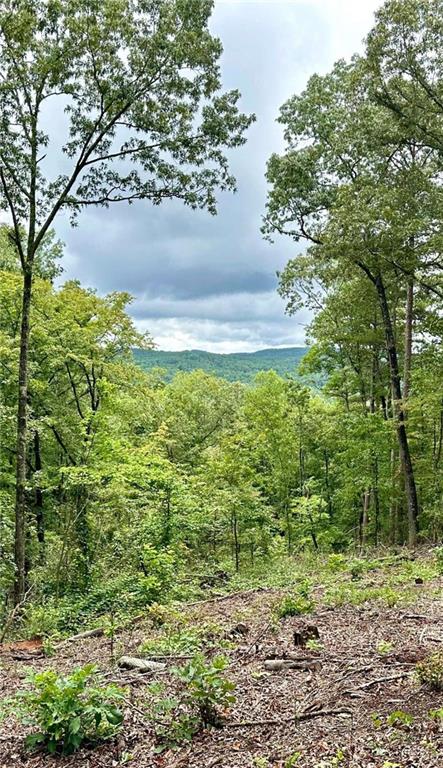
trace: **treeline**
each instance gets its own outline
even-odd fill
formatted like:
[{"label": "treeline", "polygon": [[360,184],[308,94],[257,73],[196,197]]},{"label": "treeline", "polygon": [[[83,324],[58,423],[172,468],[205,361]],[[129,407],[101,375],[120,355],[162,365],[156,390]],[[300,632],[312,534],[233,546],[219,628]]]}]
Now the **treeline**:
[{"label": "treeline", "polygon": [[[443,7],[440,0],[389,0],[377,14],[376,25],[368,37],[365,55],[338,62],[328,75],[312,77],[303,93],[290,99],[282,108],[279,119],[285,130],[286,152],[269,160],[267,175],[270,186],[264,230],[268,238],[283,234],[307,244],[307,251],[291,260],[280,277],[280,292],[287,300],[290,314],[306,303],[316,314],[310,333],[317,342],[315,367],[330,371],[329,391],[338,396],[350,413],[358,400],[370,434],[380,419],[396,430],[397,444],[391,447],[392,528],[407,510],[409,543],[413,546],[430,510],[441,517],[442,375],[442,242],[443,200],[442,196],[443,146]],[[380,463],[388,460],[377,455],[378,438],[375,434],[371,477],[367,478],[363,516],[379,514]],[[402,490],[394,492],[397,476]]]},{"label": "treeline", "polygon": [[[274,372],[260,373],[251,386],[231,383],[201,371],[177,374],[168,384],[157,373],[144,373],[132,360],[131,347],[151,344],[137,332],[127,313],[129,295],[117,293],[102,297],[72,281],[56,289],[51,282],[51,249],[47,250],[47,275],[36,278],[31,318],[29,404],[29,440],[27,454],[26,590],[37,605],[74,594],[77,610],[99,609],[120,598],[137,605],[160,598],[179,569],[208,571],[219,566],[237,569],[302,549],[342,551],[351,546],[363,551],[370,544],[401,544],[408,540],[408,523],[386,356],[381,330],[376,337],[355,312],[360,328],[336,338],[337,329],[328,322],[329,310],[338,313],[339,297],[335,292],[311,326],[313,346],[302,364],[303,373],[327,376],[324,394]],[[436,346],[428,342],[414,356],[407,416],[421,509],[421,537],[435,542],[443,531],[440,507],[442,427],[441,400],[435,391],[439,372]],[[21,278],[8,261],[0,277],[1,322],[0,333],[2,443],[1,448],[1,549],[0,584],[5,611],[14,577],[14,465]],[[356,282],[341,289],[346,292],[364,288]],[[374,376],[374,346],[379,356]],[[352,366],[349,357],[360,361],[361,368]],[[343,295],[343,311],[349,306]]]},{"label": "treeline", "polygon": [[299,363],[306,351],[306,347],[290,347],[288,348],[264,349],[251,353],[212,353],[201,350],[172,351],[135,349],[133,352],[135,361],[145,370],[156,368],[163,368],[169,381],[177,372],[187,372],[199,369],[231,381],[251,382],[255,375],[264,370],[274,370],[282,376],[295,374]]}]

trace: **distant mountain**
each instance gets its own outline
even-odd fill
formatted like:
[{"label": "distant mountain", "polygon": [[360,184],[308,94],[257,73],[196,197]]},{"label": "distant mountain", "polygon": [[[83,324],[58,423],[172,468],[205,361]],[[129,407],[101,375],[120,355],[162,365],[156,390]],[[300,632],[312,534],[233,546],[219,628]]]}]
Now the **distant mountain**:
[{"label": "distant mountain", "polygon": [[307,351],[305,347],[290,347],[288,348],[273,348],[260,350],[252,353],[239,353],[219,354],[198,350],[189,350],[177,352],[135,349],[133,351],[135,361],[142,369],[149,370],[155,368],[166,369],[168,380],[179,371],[192,371],[198,368],[230,381],[250,382],[258,372],[272,369],[282,376],[287,374],[294,375],[300,361]]}]

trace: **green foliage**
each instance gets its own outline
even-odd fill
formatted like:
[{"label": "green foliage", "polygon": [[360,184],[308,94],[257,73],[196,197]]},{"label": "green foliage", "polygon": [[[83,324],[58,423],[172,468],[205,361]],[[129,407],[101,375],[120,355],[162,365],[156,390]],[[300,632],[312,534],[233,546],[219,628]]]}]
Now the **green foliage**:
[{"label": "green foliage", "polygon": [[280,619],[290,616],[297,616],[307,614],[313,612],[315,609],[315,604],[309,595],[309,582],[305,580],[305,581],[298,585],[296,589],[291,593],[286,594],[276,605],[274,609],[275,615]]},{"label": "green foliage", "polygon": [[437,651],[427,657],[416,665],[416,672],[418,679],[421,683],[426,685],[438,692],[443,690],[443,651]]},{"label": "green foliage", "polygon": [[197,654],[184,668],[172,668],[173,673],[181,683],[182,689],[179,696],[162,697],[164,686],[160,683],[154,683],[148,688],[152,698],[148,715],[153,722],[159,743],[157,751],[178,747],[185,741],[189,741],[201,727],[218,727],[222,725],[221,712],[235,702],[233,692],[236,686],[222,675],[227,665],[226,659],[218,656],[207,662],[202,654]]},{"label": "green foliage", "polygon": [[193,626],[176,620],[171,620],[173,621],[163,625],[161,634],[157,637],[146,640],[141,647],[141,652],[147,655],[154,654],[167,655],[195,653],[195,652],[218,644],[223,632],[222,628],[218,625],[214,623],[206,622]]},{"label": "green foliage", "polygon": [[394,646],[393,642],[381,640],[378,644],[376,648],[377,652],[381,655],[386,655],[392,652]]},{"label": "green foliage", "polygon": [[414,720],[412,715],[401,710],[396,710],[388,715],[386,721],[388,726],[400,727],[404,727],[409,728],[412,724]]},{"label": "green foliage", "polygon": [[96,666],[88,665],[66,676],[59,676],[53,669],[31,675],[28,680],[32,688],[20,692],[17,696],[16,713],[26,724],[38,729],[27,737],[26,742],[28,748],[43,745],[51,755],[58,751],[64,754],[70,754],[78,749],[84,742],[113,736],[122,724],[123,716],[119,706],[123,700],[123,690],[113,685],[100,686],[100,679],[96,677]]},{"label": "green foliage", "polygon": [[179,372],[204,371],[220,378],[235,382],[251,383],[257,372],[273,370],[282,377],[286,375],[294,376],[299,364],[307,350],[304,346],[284,349],[268,349],[250,353],[237,353],[219,354],[196,350],[173,352],[154,350],[147,351],[140,349],[133,349],[134,360],[143,370],[150,371],[157,369],[166,373],[165,378],[168,382]]},{"label": "green foliage", "polygon": [[221,656],[217,656],[207,663],[203,655],[197,655],[184,668],[175,670],[175,674],[186,687],[186,697],[189,704],[197,709],[199,716],[204,727],[209,726],[217,726],[221,725],[220,714],[220,709],[224,709],[236,702],[233,693],[236,685],[222,675],[228,664],[227,660]]}]

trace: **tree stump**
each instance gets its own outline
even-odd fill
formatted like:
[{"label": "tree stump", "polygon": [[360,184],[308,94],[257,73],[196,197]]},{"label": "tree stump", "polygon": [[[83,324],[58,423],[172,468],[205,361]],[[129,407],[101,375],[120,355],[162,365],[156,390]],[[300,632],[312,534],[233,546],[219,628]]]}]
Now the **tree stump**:
[{"label": "tree stump", "polygon": [[293,634],[294,645],[297,647],[305,647],[309,640],[319,640],[320,636],[318,628],[312,624],[307,624],[294,631]]}]

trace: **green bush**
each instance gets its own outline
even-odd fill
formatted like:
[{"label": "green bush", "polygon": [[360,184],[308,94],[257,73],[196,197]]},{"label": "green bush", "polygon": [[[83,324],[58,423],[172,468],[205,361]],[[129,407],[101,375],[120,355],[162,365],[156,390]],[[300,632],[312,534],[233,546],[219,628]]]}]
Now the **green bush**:
[{"label": "green bush", "polygon": [[315,609],[315,603],[310,597],[310,586],[308,580],[304,580],[298,584],[295,590],[291,593],[286,594],[275,607],[274,611],[278,619],[281,619],[290,616],[297,616],[310,613]]},{"label": "green bush", "polygon": [[443,651],[437,651],[426,658],[417,664],[416,669],[417,675],[420,682],[427,685],[437,692],[443,691]]},{"label": "green bush", "polygon": [[65,755],[73,753],[86,741],[108,738],[116,733],[124,718],[117,705],[123,700],[123,690],[111,684],[104,688],[99,686],[94,665],[87,665],[66,676],[59,676],[53,669],[31,675],[28,679],[32,687],[17,694],[16,715],[26,724],[38,729],[26,738],[27,747],[44,746],[51,755],[58,751]]},{"label": "green bush", "polygon": [[207,663],[203,655],[197,655],[182,669],[175,669],[175,674],[185,685],[187,704],[197,710],[203,726],[217,726],[221,724],[219,712],[219,708],[225,708],[235,702],[234,690],[236,685],[224,677],[221,673],[227,668],[227,660],[221,656],[216,657]]}]

